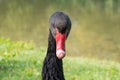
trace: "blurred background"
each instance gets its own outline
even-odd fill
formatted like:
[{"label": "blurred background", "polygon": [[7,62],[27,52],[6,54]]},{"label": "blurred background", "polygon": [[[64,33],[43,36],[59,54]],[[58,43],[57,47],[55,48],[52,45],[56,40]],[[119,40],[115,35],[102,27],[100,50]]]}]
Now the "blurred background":
[{"label": "blurred background", "polygon": [[43,47],[47,48],[48,41],[49,25],[49,19],[52,13],[56,12],[57,11],[62,11],[66,13],[70,16],[72,23],[72,28],[69,37],[66,42],[67,42],[66,46],[67,50],[67,54],[68,56],[77,57],[83,57],[99,59],[111,60],[115,61],[120,62],[120,11],[120,0],[0,0],[0,38],[9,38],[15,41],[20,41],[18,40],[27,41],[31,41],[31,39],[34,43],[35,41],[36,47]]}]

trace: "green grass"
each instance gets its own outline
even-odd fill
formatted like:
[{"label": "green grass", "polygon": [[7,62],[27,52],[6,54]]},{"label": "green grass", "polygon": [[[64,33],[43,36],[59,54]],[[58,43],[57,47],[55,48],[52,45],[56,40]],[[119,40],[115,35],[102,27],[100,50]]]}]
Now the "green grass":
[{"label": "green grass", "polygon": [[[41,73],[42,63],[45,56],[46,48],[41,47],[39,48],[35,48],[33,42],[26,42],[20,41],[14,42],[9,39],[1,39],[0,37],[0,80],[41,80]],[[67,56],[63,61],[64,61],[64,72],[66,80],[120,80],[120,64],[116,62],[110,61],[101,61],[93,59],[87,59],[79,57],[71,57]]]}]

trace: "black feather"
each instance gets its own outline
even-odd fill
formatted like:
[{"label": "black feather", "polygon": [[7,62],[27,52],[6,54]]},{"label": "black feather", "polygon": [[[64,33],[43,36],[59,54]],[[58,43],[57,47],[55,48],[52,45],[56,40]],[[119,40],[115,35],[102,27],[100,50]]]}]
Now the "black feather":
[{"label": "black feather", "polygon": [[56,43],[54,37],[52,35],[51,30],[49,34],[49,39],[47,40],[49,40],[48,44],[48,48],[46,56],[44,62],[42,70],[42,80],[66,80],[64,79],[63,68],[62,59],[59,59],[57,58],[55,52],[56,54]]}]

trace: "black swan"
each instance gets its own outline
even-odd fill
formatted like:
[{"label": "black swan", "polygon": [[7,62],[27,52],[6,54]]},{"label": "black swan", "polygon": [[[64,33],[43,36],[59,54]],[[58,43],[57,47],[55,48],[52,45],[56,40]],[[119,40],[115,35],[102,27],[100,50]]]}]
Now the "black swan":
[{"label": "black swan", "polygon": [[55,12],[50,18],[50,27],[49,31],[48,46],[47,53],[43,63],[42,74],[42,80],[65,80],[63,70],[62,60],[64,56],[65,58],[66,53],[65,52],[65,40],[66,40],[71,29],[71,21],[67,14],[66,14],[63,12],[57,11],[59,12]]}]

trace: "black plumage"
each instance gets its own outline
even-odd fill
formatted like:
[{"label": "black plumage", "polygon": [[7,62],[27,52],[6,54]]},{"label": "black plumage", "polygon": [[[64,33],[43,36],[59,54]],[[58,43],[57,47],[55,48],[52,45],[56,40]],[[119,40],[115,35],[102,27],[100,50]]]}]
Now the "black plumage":
[{"label": "black plumage", "polygon": [[69,32],[71,28],[71,22],[69,18],[65,13],[61,12],[57,12],[53,14],[50,19],[50,27],[49,31],[48,46],[47,53],[43,63],[42,74],[42,80],[65,80],[64,76],[63,67],[62,59],[58,59],[56,55],[56,45],[55,34],[56,36],[55,28],[56,28],[62,33],[66,33],[68,37]]}]

